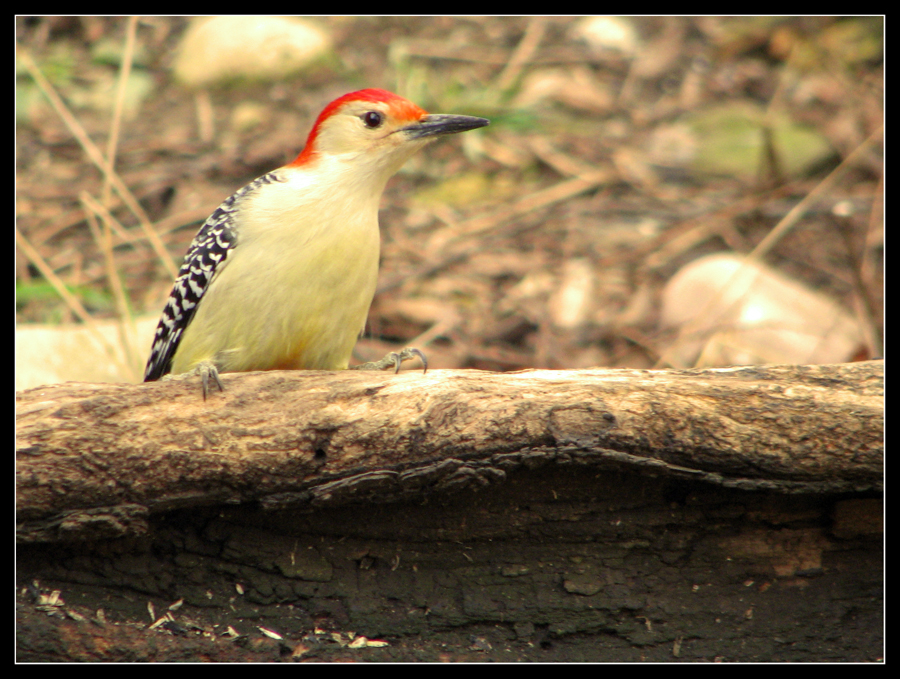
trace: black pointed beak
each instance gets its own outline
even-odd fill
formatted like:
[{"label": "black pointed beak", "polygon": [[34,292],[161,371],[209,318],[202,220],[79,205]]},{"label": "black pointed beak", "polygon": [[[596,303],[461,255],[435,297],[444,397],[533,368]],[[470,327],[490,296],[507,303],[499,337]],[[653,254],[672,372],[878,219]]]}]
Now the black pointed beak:
[{"label": "black pointed beak", "polygon": [[482,127],[488,125],[490,121],[483,118],[470,116],[447,114],[428,114],[415,123],[400,129],[412,139],[440,136],[458,133]]}]

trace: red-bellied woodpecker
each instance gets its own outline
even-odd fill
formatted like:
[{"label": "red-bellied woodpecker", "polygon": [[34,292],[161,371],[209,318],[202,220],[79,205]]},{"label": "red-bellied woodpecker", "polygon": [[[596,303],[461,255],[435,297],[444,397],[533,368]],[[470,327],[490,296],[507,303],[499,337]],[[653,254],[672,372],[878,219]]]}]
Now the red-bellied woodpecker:
[{"label": "red-bellied woodpecker", "polygon": [[[315,122],[302,152],[289,164],[256,179],[225,200],[206,221],[189,248],[157,328],[144,379],[153,382],[168,373],[198,372],[202,377],[204,399],[211,377],[221,391],[219,372],[283,369],[346,369],[357,338],[363,330],[377,282],[380,240],[378,214],[380,198],[387,181],[415,152],[437,137],[485,126],[490,121],[477,117],[428,113],[406,99],[381,89],[366,89],[345,95],[327,105]],[[402,361],[422,353],[415,349],[407,349],[356,369],[398,368]]]}]

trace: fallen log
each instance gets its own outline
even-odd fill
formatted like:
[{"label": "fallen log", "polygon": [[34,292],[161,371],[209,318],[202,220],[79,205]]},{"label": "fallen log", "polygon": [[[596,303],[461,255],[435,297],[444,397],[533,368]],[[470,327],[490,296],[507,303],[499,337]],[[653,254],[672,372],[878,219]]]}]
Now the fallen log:
[{"label": "fallen log", "polygon": [[[135,385],[62,384],[17,394],[17,521],[20,616],[19,659],[35,659],[37,610],[50,582],[91,600],[100,590],[130,627],[99,630],[90,606],[75,615],[95,622],[87,628],[57,610],[61,626],[50,634],[114,635],[136,657],[167,659],[198,653],[220,658],[343,657],[353,640],[325,649],[311,630],[329,626],[390,639],[389,647],[365,647],[368,659],[438,659],[437,634],[458,659],[655,659],[716,657],[715,646],[729,659],[874,659],[880,654],[881,494],[883,471],[883,362],[831,366],[774,366],[688,371],[588,370],[492,374],[473,371],[404,372],[398,375],[346,372],[277,372],[224,375],[226,391],[204,402],[194,380]],[[151,648],[133,605],[134,594],[185,601],[197,629],[183,637],[159,624]],[[837,622],[841,643],[816,640],[823,616],[845,616],[856,610],[852,632]],[[715,624],[697,624],[699,615],[731,616],[744,631],[723,636]],[[279,623],[283,640],[275,642],[245,623],[262,617]],[[215,637],[228,618],[239,639],[257,639],[240,651]],[[80,652],[58,646],[45,658],[78,659]],[[765,607],[767,629],[745,617]],[[686,595],[695,586],[716,590],[711,598]],[[799,627],[789,603],[813,618]],[[764,642],[776,627],[787,645]],[[120,651],[109,650],[100,659],[125,659]]]}]

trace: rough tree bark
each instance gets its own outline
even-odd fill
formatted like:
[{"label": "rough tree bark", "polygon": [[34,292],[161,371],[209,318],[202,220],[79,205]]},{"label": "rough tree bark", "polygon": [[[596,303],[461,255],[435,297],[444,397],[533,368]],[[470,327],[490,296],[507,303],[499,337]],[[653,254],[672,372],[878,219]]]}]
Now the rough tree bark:
[{"label": "rough tree bark", "polygon": [[687,371],[585,370],[493,374],[470,371],[386,374],[343,372],[225,374],[226,391],[203,402],[194,380],[137,385],[56,384],[17,395],[18,659],[299,659],[692,660],[871,660],[882,656],[882,567],[883,363],[869,362],[834,366],[786,366]]}]

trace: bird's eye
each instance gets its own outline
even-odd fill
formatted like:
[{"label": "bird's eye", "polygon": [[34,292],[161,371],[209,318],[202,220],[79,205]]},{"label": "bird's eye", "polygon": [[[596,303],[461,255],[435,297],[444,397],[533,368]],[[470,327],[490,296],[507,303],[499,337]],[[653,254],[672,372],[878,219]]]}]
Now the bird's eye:
[{"label": "bird's eye", "polygon": [[362,118],[365,125],[369,128],[373,129],[379,127],[383,123],[384,117],[382,113],[377,111],[369,111],[364,114]]}]

